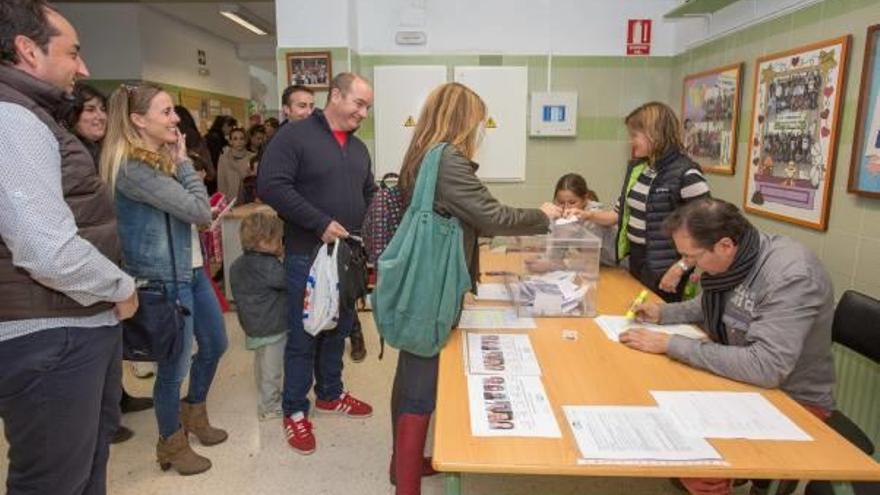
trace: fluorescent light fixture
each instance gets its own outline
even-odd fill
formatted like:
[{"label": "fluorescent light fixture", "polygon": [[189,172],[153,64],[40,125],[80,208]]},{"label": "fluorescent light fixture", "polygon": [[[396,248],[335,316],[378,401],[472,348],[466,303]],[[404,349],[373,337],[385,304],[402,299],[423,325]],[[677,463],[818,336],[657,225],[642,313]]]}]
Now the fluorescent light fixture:
[{"label": "fluorescent light fixture", "polygon": [[270,30],[264,21],[251,12],[239,5],[235,4],[225,4],[220,7],[219,13],[234,22],[255,34],[263,36],[269,34]]}]

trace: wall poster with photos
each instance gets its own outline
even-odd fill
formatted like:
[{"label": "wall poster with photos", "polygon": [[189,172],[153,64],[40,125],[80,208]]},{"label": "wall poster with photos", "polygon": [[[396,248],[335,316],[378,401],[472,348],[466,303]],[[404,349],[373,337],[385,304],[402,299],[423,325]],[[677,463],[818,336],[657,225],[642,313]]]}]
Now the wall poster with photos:
[{"label": "wall poster with photos", "polygon": [[836,148],[849,37],[845,36],[762,57],[757,60],[755,70],[752,119],[744,198],[745,211],[821,230],[826,230],[830,203],[831,185]]},{"label": "wall poster with photos", "polygon": [[880,24],[868,27],[859,99],[854,136],[848,191],[856,194],[880,199]]},{"label": "wall poster with photos", "polygon": [[288,84],[293,85],[302,85],[310,88],[314,90],[325,90],[329,88],[329,84],[332,77],[331,53],[329,51],[321,52],[290,53],[286,54],[286,61],[288,76]]},{"label": "wall poster with photos", "polygon": [[684,80],[681,115],[684,129],[684,142],[688,155],[700,164],[704,171],[732,175],[735,169],[737,140],[737,125],[739,113],[740,87],[742,63],[738,63],[687,76]]}]

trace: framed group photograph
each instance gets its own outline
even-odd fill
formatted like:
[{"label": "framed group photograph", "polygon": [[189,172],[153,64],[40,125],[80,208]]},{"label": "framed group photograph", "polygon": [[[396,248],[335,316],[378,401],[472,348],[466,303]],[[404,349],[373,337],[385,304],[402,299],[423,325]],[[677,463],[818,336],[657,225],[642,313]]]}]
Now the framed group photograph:
[{"label": "framed group photograph", "polygon": [[688,155],[700,164],[704,171],[732,175],[735,171],[740,92],[742,63],[739,63],[686,76],[683,84],[681,117],[684,129],[684,143]]},{"label": "framed group photograph", "polygon": [[744,209],[749,212],[820,230],[827,228],[833,170],[842,104],[842,96],[849,35],[762,57],[756,61],[749,147],[748,171],[745,175]]},{"label": "framed group photograph", "polygon": [[856,120],[848,188],[849,192],[869,197],[880,198],[880,45],[880,23],[869,27],[867,31],[864,64],[862,70],[861,86]]},{"label": "framed group photograph", "polygon": [[297,84],[305,86],[315,90],[325,90],[329,88],[330,79],[332,78],[332,69],[331,54],[328,50],[324,52],[290,53],[286,54],[286,61],[288,80],[289,85]]}]

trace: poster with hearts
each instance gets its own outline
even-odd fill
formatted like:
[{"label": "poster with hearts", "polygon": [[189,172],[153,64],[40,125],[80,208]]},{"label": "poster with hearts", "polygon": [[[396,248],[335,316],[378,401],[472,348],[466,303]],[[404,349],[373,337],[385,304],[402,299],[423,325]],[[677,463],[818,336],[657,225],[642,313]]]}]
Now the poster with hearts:
[{"label": "poster with hearts", "polygon": [[849,35],[762,57],[756,61],[748,167],[745,179],[744,206],[746,211],[820,230],[827,229],[831,189],[841,106]]}]

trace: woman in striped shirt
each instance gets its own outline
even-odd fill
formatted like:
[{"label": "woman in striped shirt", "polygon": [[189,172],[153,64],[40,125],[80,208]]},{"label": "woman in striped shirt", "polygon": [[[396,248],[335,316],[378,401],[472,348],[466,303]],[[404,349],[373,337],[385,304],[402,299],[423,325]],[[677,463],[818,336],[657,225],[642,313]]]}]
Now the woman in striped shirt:
[{"label": "woman in striped shirt", "polygon": [[710,195],[709,187],[698,164],[685,154],[679,121],[671,107],[659,102],[649,102],[634,110],[625,119],[634,159],[629,162],[621,193],[612,211],[596,211],[589,220],[602,225],[618,225],[616,253],[618,261],[629,256],[629,269],[632,275],[669,302],[680,300],[687,279],[684,275],[692,269],[679,256],[671,237],[662,226],[665,219],[680,206],[694,199]]}]

